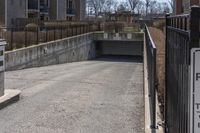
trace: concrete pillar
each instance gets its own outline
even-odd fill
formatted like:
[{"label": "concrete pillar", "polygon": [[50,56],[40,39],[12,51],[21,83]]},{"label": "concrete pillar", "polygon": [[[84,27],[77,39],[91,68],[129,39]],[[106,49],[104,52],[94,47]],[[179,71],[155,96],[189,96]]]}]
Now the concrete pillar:
[{"label": "concrete pillar", "polygon": [[5,65],[4,60],[4,54],[6,42],[4,40],[0,40],[0,97],[4,95],[4,69],[5,71],[4,63]]}]

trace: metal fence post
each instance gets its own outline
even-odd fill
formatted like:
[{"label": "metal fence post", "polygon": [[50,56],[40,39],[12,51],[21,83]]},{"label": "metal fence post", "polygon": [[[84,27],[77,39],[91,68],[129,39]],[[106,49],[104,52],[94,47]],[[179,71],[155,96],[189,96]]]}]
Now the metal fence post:
[{"label": "metal fence post", "polygon": [[25,26],[25,47],[27,47],[27,28]]},{"label": "metal fence post", "polygon": [[198,47],[200,46],[199,42],[200,34],[199,28],[200,30],[200,25],[199,21],[200,17],[200,8],[197,6],[193,6],[191,7],[190,26],[190,35],[189,33],[190,39],[190,49],[193,48]]},{"label": "metal fence post", "polygon": [[78,35],[78,25],[76,25],[76,35]]},{"label": "metal fence post", "polygon": [[60,36],[61,40],[63,37],[62,24],[62,22],[60,28],[61,38]]},{"label": "metal fence post", "polygon": [[11,42],[10,40],[11,44],[11,49],[12,51],[14,47],[13,46],[13,27],[11,27]]},{"label": "metal fence post", "polygon": [[66,31],[66,37],[68,37],[69,27],[68,29],[69,26],[67,24],[66,29],[67,33]]},{"label": "metal fence post", "polygon": [[46,36],[45,42],[48,42],[48,28],[49,27],[45,26]]},{"label": "metal fence post", "polygon": [[72,32],[72,36],[74,36],[74,25],[71,26]]},{"label": "metal fence post", "polygon": [[39,44],[39,27],[37,27],[36,33],[37,31],[36,35],[37,33],[37,41],[36,39],[37,42],[35,43]]},{"label": "metal fence post", "polygon": [[165,123],[165,133],[169,132],[168,131],[167,118],[167,100],[168,96],[167,91],[167,66],[166,66],[168,59],[168,54],[167,56],[168,51],[167,42],[168,41],[167,38],[168,30],[167,32],[167,27],[169,22],[168,21],[168,16],[171,16],[168,14],[166,14],[165,19],[166,23],[165,28],[165,32],[166,36],[165,41],[165,93],[164,91],[165,95],[165,111],[164,115]]},{"label": "metal fence post", "polygon": [[54,42],[56,39],[56,26],[54,24]]}]

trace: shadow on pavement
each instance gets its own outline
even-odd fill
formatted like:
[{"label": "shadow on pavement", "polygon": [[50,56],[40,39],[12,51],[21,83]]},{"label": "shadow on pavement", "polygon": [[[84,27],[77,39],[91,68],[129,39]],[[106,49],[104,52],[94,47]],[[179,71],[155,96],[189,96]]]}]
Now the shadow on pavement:
[{"label": "shadow on pavement", "polygon": [[93,60],[97,61],[101,61],[116,62],[132,62],[139,63],[143,63],[143,57],[139,56],[130,56],[126,55],[128,56],[120,55],[104,55],[99,57]]}]

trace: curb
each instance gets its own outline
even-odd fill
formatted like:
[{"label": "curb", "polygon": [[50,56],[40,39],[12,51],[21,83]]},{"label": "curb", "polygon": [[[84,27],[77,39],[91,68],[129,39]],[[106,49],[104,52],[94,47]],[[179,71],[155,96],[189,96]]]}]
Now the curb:
[{"label": "curb", "polygon": [[[149,96],[148,85],[149,85],[148,80],[147,62],[147,58],[145,41],[144,42],[144,93],[145,109],[145,133],[164,133],[164,128],[160,126],[157,128],[159,129],[153,130],[150,128],[151,122],[150,106]],[[159,107],[158,96],[156,92],[156,123],[162,122],[161,118],[160,117],[161,115]]]},{"label": "curb", "polygon": [[5,92],[4,96],[0,97],[0,109],[2,109],[8,106],[9,105],[14,103],[20,100],[20,95],[21,91],[17,90],[5,90]]}]

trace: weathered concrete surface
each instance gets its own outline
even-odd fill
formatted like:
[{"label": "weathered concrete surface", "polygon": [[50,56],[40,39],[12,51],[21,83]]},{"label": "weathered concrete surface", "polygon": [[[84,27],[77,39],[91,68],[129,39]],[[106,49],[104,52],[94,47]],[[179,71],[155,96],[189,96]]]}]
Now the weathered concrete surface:
[{"label": "weathered concrete surface", "polygon": [[144,33],[142,32],[126,33],[128,32],[115,33],[111,33],[99,32],[95,32],[94,35],[94,37],[93,37],[95,41],[103,41],[101,40],[110,41],[114,41],[112,40],[119,41],[143,41],[144,39]]},{"label": "weathered concrete surface", "polygon": [[26,68],[37,67],[59,64],[72,62],[81,61],[95,58],[96,57],[95,50],[95,46],[93,42],[93,33],[86,33],[88,34],[84,34],[59,40],[28,47],[12,51],[6,52],[5,55],[5,69],[8,70],[17,70]]},{"label": "weathered concrete surface", "polygon": [[40,67],[45,66],[65,63],[81,61],[92,59],[96,58],[96,51],[96,47],[95,41],[101,41],[99,42],[106,41],[101,43],[102,49],[102,54],[123,55],[138,55],[142,56],[143,52],[143,38],[144,34],[142,32],[136,33],[114,33],[93,32],[62,39],[37,45],[11,51],[5,53],[5,67],[6,71],[13,70],[18,70],[26,68]]},{"label": "weathered concrete surface", "polygon": [[65,64],[40,68],[35,68],[10,72],[6,72],[6,88],[17,89],[22,89],[22,99],[18,102],[0,111],[0,119],[1,133],[144,133],[144,106],[143,83],[143,63],[135,62],[132,61],[138,61],[130,58],[128,59],[118,58],[115,60],[111,58],[103,58],[93,61],[88,61]]},{"label": "weathered concrete surface", "polygon": [[3,96],[0,97],[0,109],[1,109],[11,104],[16,102],[20,99],[20,95],[21,91],[15,89],[11,90],[10,89],[6,89]]}]

